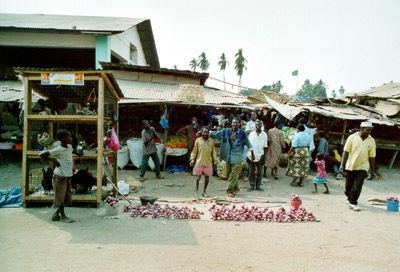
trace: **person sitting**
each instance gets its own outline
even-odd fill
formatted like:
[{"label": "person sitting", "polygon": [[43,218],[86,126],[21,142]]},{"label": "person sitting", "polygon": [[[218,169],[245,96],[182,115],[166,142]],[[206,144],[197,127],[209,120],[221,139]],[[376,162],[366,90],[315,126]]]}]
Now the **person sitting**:
[{"label": "person sitting", "polygon": [[333,156],[329,153],[329,143],[328,141],[330,137],[330,133],[325,133],[321,138],[318,147],[318,153],[322,153],[324,156],[326,167],[327,172],[333,172],[336,177],[336,179],[342,179],[343,177],[341,173],[340,175],[339,168],[340,162]]}]

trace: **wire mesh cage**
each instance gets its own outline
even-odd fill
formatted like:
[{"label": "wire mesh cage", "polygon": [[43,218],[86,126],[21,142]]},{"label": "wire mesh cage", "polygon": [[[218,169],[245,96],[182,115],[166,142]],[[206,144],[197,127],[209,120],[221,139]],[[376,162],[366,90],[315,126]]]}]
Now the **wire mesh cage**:
[{"label": "wire mesh cage", "polygon": [[[112,182],[116,184],[117,176],[117,154],[111,150],[109,143],[111,134],[110,130],[118,119],[118,100],[123,96],[111,74],[106,74],[98,72],[82,73],[49,73],[25,71],[20,71],[24,78],[25,91],[24,120],[23,186],[23,199],[25,207],[27,201],[51,201],[53,197],[51,179],[54,167],[54,162],[44,162],[40,160],[39,154],[44,151],[53,149],[62,144],[56,133],[61,130],[68,130],[71,134],[73,151],[82,150],[79,155],[74,155],[74,173],[72,177],[73,201],[93,201],[100,205],[102,196],[112,186],[106,187],[107,183]],[[32,104],[32,92],[37,93],[41,98]],[[56,84],[48,84],[49,77],[58,80]],[[75,80],[73,84],[62,84],[71,78]]]}]

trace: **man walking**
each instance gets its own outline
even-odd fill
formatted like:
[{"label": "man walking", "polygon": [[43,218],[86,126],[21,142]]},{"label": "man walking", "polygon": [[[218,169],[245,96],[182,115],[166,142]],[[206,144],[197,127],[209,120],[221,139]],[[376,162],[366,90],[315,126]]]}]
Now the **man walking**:
[{"label": "man walking", "polygon": [[362,122],[360,126],[360,131],[350,135],[346,142],[344,149],[343,158],[340,168],[340,172],[343,174],[345,168],[346,172],[345,174],[346,178],[345,193],[347,197],[347,201],[349,204],[349,208],[359,212],[360,208],[356,205],[361,192],[364,180],[367,177],[369,168],[371,168],[371,175],[375,177],[375,165],[376,147],[375,140],[370,135],[373,127],[371,122]]},{"label": "man walking", "polygon": [[263,173],[263,167],[265,160],[268,145],[267,144],[267,134],[261,130],[262,125],[262,121],[258,120],[256,122],[256,130],[250,133],[249,138],[250,143],[254,149],[248,152],[247,156],[250,161],[249,166],[249,177],[250,185],[247,190],[249,192],[255,189],[259,191],[265,191],[260,187]]},{"label": "man walking", "polygon": [[205,127],[201,130],[202,137],[197,138],[190,158],[190,165],[192,166],[194,165],[193,171],[193,175],[197,176],[196,179],[196,188],[195,195],[196,199],[199,199],[198,193],[199,183],[202,175],[204,174],[205,178],[204,189],[202,195],[203,197],[207,198],[209,197],[206,191],[209,181],[209,176],[213,176],[213,165],[217,164],[218,160],[215,149],[213,140],[209,138],[209,129]]},{"label": "man walking", "polygon": [[238,180],[244,164],[242,162],[243,158],[244,146],[245,144],[251,152],[252,147],[248,139],[247,134],[243,130],[239,129],[240,123],[240,119],[235,117],[232,122],[232,128],[228,128],[220,131],[210,133],[210,137],[221,141],[220,154],[220,159],[225,161],[227,168],[229,177],[228,178],[228,182],[227,193],[228,197],[234,197],[239,191]]},{"label": "man walking", "polygon": [[141,164],[139,180],[144,183],[144,176],[148,165],[148,161],[150,157],[151,157],[155,165],[156,177],[158,179],[165,179],[160,173],[160,161],[157,152],[155,141],[158,138],[154,127],[150,127],[148,120],[142,120],[142,124],[144,128],[142,131],[143,147],[142,159]]}]

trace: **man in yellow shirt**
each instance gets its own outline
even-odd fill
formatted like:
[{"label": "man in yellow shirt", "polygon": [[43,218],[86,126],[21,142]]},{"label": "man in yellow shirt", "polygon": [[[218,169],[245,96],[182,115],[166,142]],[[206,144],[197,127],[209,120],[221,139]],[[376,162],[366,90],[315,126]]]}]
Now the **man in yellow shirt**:
[{"label": "man in yellow shirt", "polygon": [[360,131],[349,136],[344,147],[343,159],[339,171],[343,174],[345,168],[346,171],[345,175],[346,177],[345,194],[347,197],[347,201],[349,204],[349,208],[359,212],[360,208],[356,205],[361,192],[364,180],[367,177],[369,169],[371,168],[371,175],[375,177],[375,165],[376,147],[375,140],[370,135],[373,127],[371,122],[362,122],[360,126]]},{"label": "man in yellow shirt", "polygon": [[203,173],[205,177],[204,190],[202,196],[206,198],[209,197],[206,192],[207,187],[209,182],[209,176],[213,176],[213,165],[216,165],[218,161],[213,140],[209,138],[209,128],[203,127],[201,133],[202,137],[197,138],[192,152],[190,158],[190,164],[191,166],[195,165],[193,169],[193,175],[197,176],[196,179],[196,187],[195,196],[197,200],[199,198],[198,193],[199,182]]}]

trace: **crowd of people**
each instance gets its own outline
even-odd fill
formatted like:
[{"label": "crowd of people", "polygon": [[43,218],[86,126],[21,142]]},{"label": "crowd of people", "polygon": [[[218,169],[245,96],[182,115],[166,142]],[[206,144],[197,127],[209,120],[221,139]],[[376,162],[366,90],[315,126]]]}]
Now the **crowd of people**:
[{"label": "crowd of people", "polygon": [[[238,180],[243,168],[247,162],[249,185],[247,191],[265,191],[261,186],[263,174],[270,168],[272,177],[278,180],[278,163],[286,145],[279,118],[274,123],[274,127],[265,132],[263,122],[257,118],[256,112],[251,112],[251,118],[246,124],[245,129],[241,129],[242,121],[239,117],[233,117],[231,127],[212,132],[208,126],[201,127],[194,116],[191,124],[179,130],[189,141],[189,150],[188,163],[193,168],[192,172],[195,177],[195,198],[199,198],[198,190],[201,178],[204,174],[205,179],[202,197],[208,198],[207,189],[209,178],[220,161],[224,160],[228,175],[227,196],[233,198],[240,192]],[[364,180],[370,171],[371,178],[375,176],[375,162],[376,148],[375,141],[370,135],[373,127],[370,122],[362,122],[359,131],[353,134],[348,138],[344,147],[343,158],[340,163],[335,157],[330,154],[328,142],[330,135],[325,132],[319,143],[315,163],[317,167],[317,173],[314,179],[314,193],[318,192],[318,184],[322,183],[325,188],[324,194],[329,194],[327,174],[328,169],[333,172],[338,180],[346,176],[345,193],[350,208],[355,211],[360,210],[357,204],[362,188]],[[73,174],[73,164],[72,153],[82,156],[82,152],[73,151],[71,133],[67,130],[60,130],[56,135],[61,144],[55,148],[41,153],[40,157],[45,160],[53,160],[56,166],[52,181],[54,192],[54,202],[53,207],[57,209],[51,219],[68,223],[75,221],[66,216],[64,207],[71,204],[72,197],[71,188],[71,178]],[[295,186],[304,186],[303,182],[310,170],[310,158],[315,147],[313,139],[316,131],[307,127],[307,120],[303,118],[298,120],[297,131],[292,140],[287,154],[288,164],[285,174],[293,178],[290,185]],[[156,145],[157,133],[147,120],[143,120],[142,138],[143,142],[142,160],[140,168],[139,180],[144,183],[149,157],[155,163],[155,179],[164,179],[160,170],[160,159],[157,153]],[[213,140],[218,140],[220,144],[219,159]]]}]

